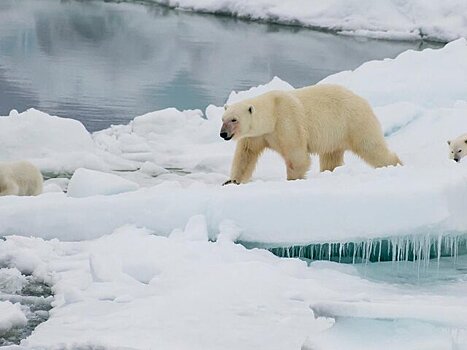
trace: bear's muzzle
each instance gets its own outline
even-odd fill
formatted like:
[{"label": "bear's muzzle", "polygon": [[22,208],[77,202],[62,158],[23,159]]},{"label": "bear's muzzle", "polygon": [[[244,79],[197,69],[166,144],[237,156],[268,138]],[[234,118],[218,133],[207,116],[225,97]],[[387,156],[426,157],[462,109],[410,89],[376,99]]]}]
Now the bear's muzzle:
[{"label": "bear's muzzle", "polygon": [[223,124],[220,133],[220,137],[227,141],[231,139],[234,135],[232,128],[233,130],[231,123],[226,122],[224,123]]}]

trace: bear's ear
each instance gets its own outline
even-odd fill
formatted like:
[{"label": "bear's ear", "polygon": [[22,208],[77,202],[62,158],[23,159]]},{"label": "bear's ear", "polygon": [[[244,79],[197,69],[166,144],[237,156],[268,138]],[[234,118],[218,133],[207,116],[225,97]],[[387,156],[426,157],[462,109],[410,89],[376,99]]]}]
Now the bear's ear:
[{"label": "bear's ear", "polygon": [[228,105],[226,103],[224,106],[224,110],[227,110],[228,109]]},{"label": "bear's ear", "polygon": [[449,139],[447,142],[448,145],[451,145],[451,141]]},{"label": "bear's ear", "polygon": [[254,110],[254,108],[251,104],[248,109],[249,113],[252,114],[253,114]]}]

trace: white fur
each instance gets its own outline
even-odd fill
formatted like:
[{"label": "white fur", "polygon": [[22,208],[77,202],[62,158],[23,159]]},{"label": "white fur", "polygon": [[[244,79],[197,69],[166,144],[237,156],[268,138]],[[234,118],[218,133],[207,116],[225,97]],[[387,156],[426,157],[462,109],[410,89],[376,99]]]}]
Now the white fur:
[{"label": "white fur", "polygon": [[37,195],[42,193],[43,181],[42,175],[38,168],[29,162],[25,161],[15,161],[17,162],[0,163],[0,196],[11,195],[28,196]]},{"label": "white fur", "polygon": [[467,155],[467,134],[463,134],[452,140],[448,141],[448,144],[450,149],[449,158],[454,160],[458,162],[464,157]]},{"label": "white fur", "polygon": [[343,155],[345,151],[350,150],[358,155],[373,167],[379,167],[402,164],[396,154],[390,151],[387,147],[380,124],[368,103],[362,98],[340,86],[323,84],[290,91],[273,91],[226,107],[222,120],[221,137],[238,140],[237,148],[232,166],[230,181],[236,183],[248,182],[253,172],[258,158],[265,148],[270,148],[276,151],[284,158],[287,169],[287,178],[291,180],[304,178],[310,166],[310,154],[319,154],[321,171],[332,170],[343,164]]}]

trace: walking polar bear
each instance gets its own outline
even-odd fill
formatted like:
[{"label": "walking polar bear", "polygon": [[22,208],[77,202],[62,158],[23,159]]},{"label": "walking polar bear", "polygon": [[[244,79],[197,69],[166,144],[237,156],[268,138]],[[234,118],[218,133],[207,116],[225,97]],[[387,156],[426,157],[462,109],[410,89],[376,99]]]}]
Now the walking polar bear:
[{"label": "walking polar bear", "polygon": [[367,101],[341,86],[322,84],[289,91],[274,91],[225,107],[220,135],[225,140],[233,139],[238,141],[232,166],[230,180],[224,183],[245,183],[250,179],[254,171],[258,158],[264,149],[269,148],[279,153],[285,161],[288,180],[303,179],[310,166],[310,154],[318,154],[320,159],[320,171],[332,170],[343,164],[344,151],[351,150],[374,168],[402,164],[397,155],[388,149],[380,124]]},{"label": "walking polar bear", "polygon": [[38,168],[29,162],[25,161],[15,161],[17,162],[0,163],[0,196],[11,195],[28,196],[37,195],[42,193],[43,181],[42,175]]}]

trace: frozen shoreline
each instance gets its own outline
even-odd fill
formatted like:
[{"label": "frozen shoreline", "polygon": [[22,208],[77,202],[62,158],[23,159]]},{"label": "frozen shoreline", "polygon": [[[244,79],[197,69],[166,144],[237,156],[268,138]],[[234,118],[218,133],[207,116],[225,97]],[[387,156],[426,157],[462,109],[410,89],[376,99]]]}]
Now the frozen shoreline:
[{"label": "frozen shoreline", "polygon": [[278,0],[153,0],[153,2],[173,8],[198,12],[219,14],[242,18],[282,24],[295,25],[316,29],[332,31],[340,34],[392,40],[428,40],[446,42],[467,36],[467,4],[461,0],[435,1],[428,3],[422,0],[412,1],[403,1],[387,0],[376,2],[369,0],[361,1],[357,0],[347,1],[340,0],[326,1],[291,0],[286,3]]}]

